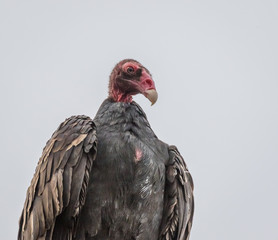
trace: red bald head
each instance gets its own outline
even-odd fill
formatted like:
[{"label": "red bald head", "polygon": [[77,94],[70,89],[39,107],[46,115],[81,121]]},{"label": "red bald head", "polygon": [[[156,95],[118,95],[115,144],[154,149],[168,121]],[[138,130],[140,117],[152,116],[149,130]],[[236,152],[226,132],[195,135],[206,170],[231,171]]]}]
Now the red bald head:
[{"label": "red bald head", "polygon": [[140,93],[144,95],[154,104],[157,99],[157,94],[155,88],[154,82],[149,71],[137,61],[130,59],[125,59],[118,63],[113,70],[110,76],[109,87],[109,97],[113,99],[114,101],[119,102],[132,102],[132,95],[136,95],[136,94]]}]

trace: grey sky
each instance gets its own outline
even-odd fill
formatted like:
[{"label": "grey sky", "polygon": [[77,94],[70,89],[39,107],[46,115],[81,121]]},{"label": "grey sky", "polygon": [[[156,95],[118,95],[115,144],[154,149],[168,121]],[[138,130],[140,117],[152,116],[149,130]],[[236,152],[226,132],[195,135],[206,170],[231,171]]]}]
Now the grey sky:
[{"label": "grey sky", "polygon": [[175,144],[185,158],[195,183],[196,208],[191,239],[224,240],[245,240],[278,239],[278,190],[278,110],[278,0],[182,1],[104,1],[20,1],[0,0],[0,72],[1,86],[0,90],[1,118],[1,165],[0,172],[1,196],[0,239],[16,239],[18,221],[28,187],[44,145],[54,131],[65,118],[75,114],[85,114],[93,117],[101,103],[107,96],[108,77],[115,64],[123,58],[134,58],[147,67],[153,75],[159,95],[158,101],[152,108],[144,96],[136,96],[135,100],[143,107],[154,130],[160,139],[170,144]]}]

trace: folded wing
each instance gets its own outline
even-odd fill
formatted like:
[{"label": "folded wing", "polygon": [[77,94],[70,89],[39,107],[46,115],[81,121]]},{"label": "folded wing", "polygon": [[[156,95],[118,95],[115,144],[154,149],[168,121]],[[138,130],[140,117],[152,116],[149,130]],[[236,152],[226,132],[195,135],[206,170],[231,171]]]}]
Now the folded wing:
[{"label": "folded wing", "polygon": [[19,240],[56,239],[71,239],[73,235],[80,211],[84,204],[89,177],[93,162],[96,156],[97,144],[95,125],[89,117],[83,116],[74,116],[65,120],[54,133],[46,145],[37,166],[34,176],[28,189],[23,211],[20,220],[18,238]]},{"label": "folded wing", "polygon": [[169,146],[169,155],[170,157],[168,165],[166,167],[166,177],[165,190],[164,209],[162,222],[161,229],[160,240],[188,240],[192,224],[194,209],[193,186],[193,181],[191,176],[182,157],[179,152],[175,146]]}]

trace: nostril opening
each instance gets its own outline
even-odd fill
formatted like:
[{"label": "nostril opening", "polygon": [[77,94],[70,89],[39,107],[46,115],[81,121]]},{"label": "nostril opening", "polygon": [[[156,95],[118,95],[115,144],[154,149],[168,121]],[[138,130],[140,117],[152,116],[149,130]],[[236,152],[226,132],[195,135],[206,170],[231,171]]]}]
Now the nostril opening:
[{"label": "nostril opening", "polygon": [[147,86],[148,85],[150,88],[153,84],[152,81],[149,79],[148,78],[145,82]]}]

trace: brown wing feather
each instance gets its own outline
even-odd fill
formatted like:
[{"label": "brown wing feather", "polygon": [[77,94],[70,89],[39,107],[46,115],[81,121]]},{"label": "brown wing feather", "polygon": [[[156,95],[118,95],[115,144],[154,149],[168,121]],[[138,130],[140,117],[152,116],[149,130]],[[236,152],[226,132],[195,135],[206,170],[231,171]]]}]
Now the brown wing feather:
[{"label": "brown wing feather", "polygon": [[[23,210],[19,224],[18,240],[24,240],[51,239],[55,237],[55,239],[71,239],[79,212],[84,204],[89,177],[93,161],[96,155],[96,131],[94,123],[89,117],[83,116],[74,116],[65,120],[58,128],[46,145],[36,168],[36,170],[28,190]],[[59,221],[63,220],[63,227],[58,230]]]},{"label": "brown wing feather", "polygon": [[194,209],[193,186],[193,181],[191,176],[182,157],[179,152],[175,146],[169,146],[169,157],[170,157],[168,165],[166,167],[166,182],[165,189],[164,210],[161,228],[160,240],[188,240],[192,224]]}]

